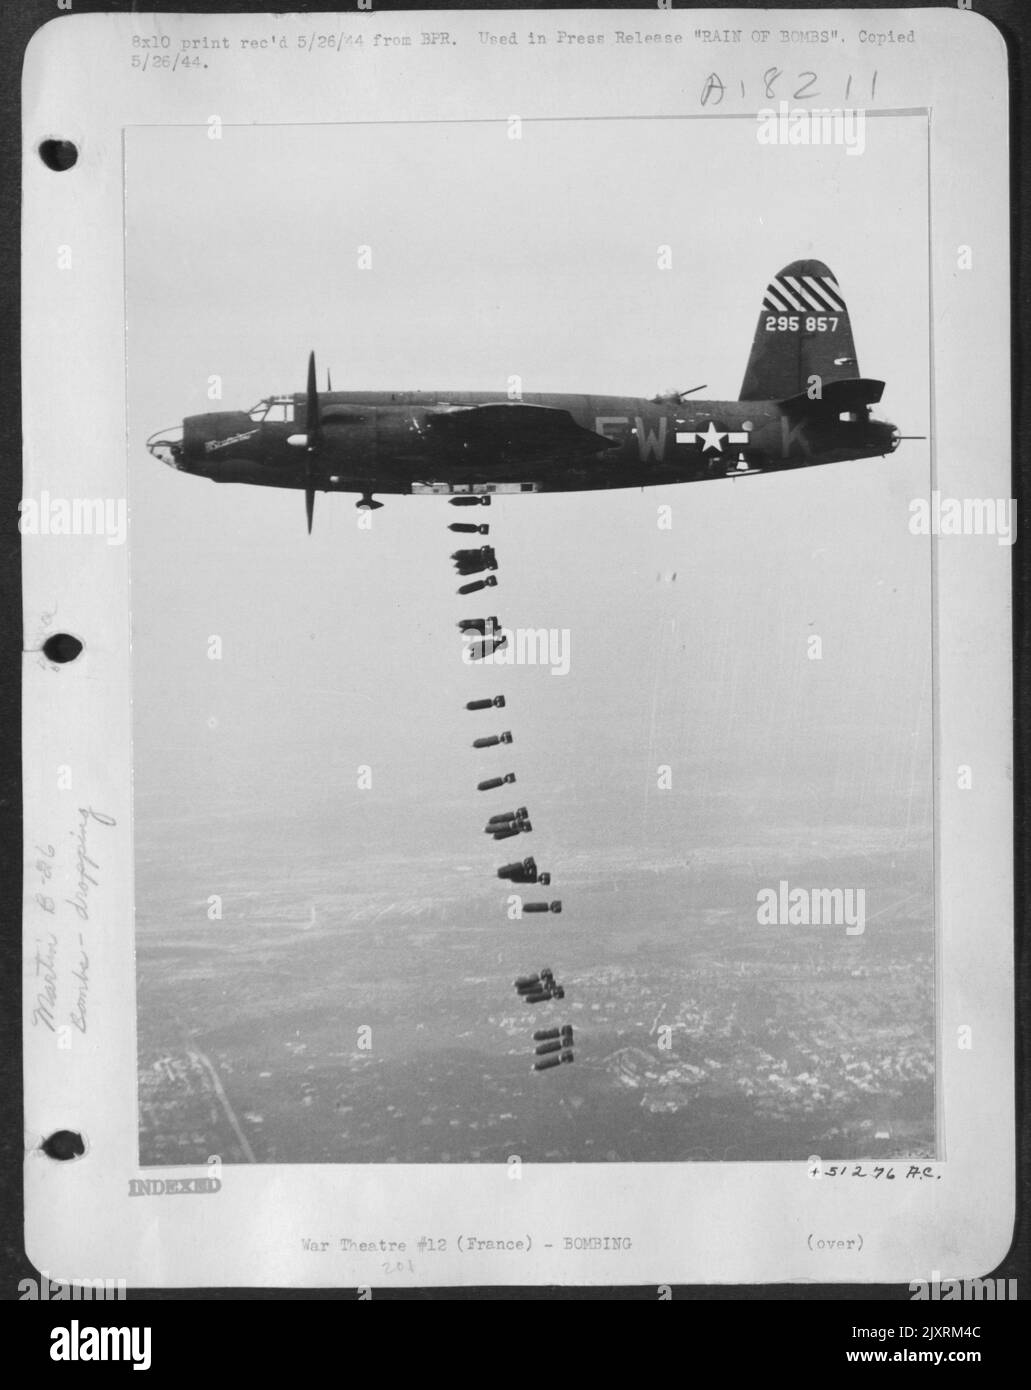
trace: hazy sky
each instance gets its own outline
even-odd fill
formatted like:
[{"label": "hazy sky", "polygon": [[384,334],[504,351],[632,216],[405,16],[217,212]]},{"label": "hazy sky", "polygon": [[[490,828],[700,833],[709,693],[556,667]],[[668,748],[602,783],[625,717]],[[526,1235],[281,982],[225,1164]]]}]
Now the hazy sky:
[{"label": "hazy sky", "polygon": [[[865,152],[759,146],[750,120],[526,122],[519,142],[500,124],[227,128],[216,142],[199,126],[127,132],[127,319],[137,792],[172,809],[253,799],[301,810],[314,800],[354,805],[355,767],[372,765],[376,800],[418,796],[430,819],[461,801],[480,775],[516,769],[521,804],[539,787],[567,795],[572,839],[644,837],[657,764],[671,764],[689,836],[728,789],[756,784],[748,812],[773,817],[782,791],[805,804],[815,823],[850,807],[857,819],[904,826],[927,788],[930,734],[930,543],[907,532],[908,499],[928,492],[928,444],[906,443],[895,456],[764,477],[651,490],[504,499],[483,511],[500,564],[498,588],[467,600],[455,596],[447,522],[470,517],[438,499],[388,498],[369,532],[358,530],[353,495],[318,496],[314,537],[306,536],[301,493],[215,484],[163,468],[144,451],[146,435],[199,410],[248,407],[262,395],[302,389],[309,348],[338,389],[497,389],[518,373],[525,389],[640,394],[707,383],[706,397],[737,397],[766,282],[791,259],[814,256],[829,263],[849,307],[862,374],[887,381],[881,413],[908,434],[928,433],[926,125],[922,117],[869,119]],[[495,613],[504,626],[569,629],[571,672],[463,666],[456,620]],[[493,727],[513,729],[517,742],[487,769],[467,743]],[[502,689],[510,708],[474,727],[464,700]],[[673,505],[673,530],[656,528],[657,506]],[[206,398],[210,375],[223,377],[222,403]],[[807,660],[806,639],[822,637],[823,661]],[[222,636],[223,660],[207,660],[209,635]],[[673,269],[656,269],[659,245],[672,247]],[[357,269],[358,246],[372,247],[372,270]]]}]

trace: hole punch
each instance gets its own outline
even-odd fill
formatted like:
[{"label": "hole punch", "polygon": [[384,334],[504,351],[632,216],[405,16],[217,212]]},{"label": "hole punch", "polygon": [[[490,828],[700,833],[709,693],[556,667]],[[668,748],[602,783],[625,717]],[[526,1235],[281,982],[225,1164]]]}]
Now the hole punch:
[{"label": "hole punch", "polygon": [[41,142],[38,147],[39,156],[47,167],[56,172],[62,172],[71,168],[76,164],[78,157],[78,148],[72,141],[59,139],[46,139]]},{"label": "hole punch", "polygon": [[66,1130],[57,1130],[42,1142],[41,1147],[44,1154],[57,1161],[67,1161],[81,1157],[85,1152],[85,1144],[81,1135],[77,1132]]},{"label": "hole punch", "polygon": [[78,638],[64,632],[50,635],[43,644],[42,651],[47,658],[55,663],[62,664],[75,660],[83,649],[83,644]]}]

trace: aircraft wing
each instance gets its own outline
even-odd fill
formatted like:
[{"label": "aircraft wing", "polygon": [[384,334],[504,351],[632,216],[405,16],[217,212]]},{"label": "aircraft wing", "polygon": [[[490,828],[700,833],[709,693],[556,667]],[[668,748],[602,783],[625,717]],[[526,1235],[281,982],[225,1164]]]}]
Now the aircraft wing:
[{"label": "aircraft wing", "polygon": [[579,426],[567,410],[512,402],[500,402],[474,406],[450,406],[431,413],[427,423],[436,438],[450,447],[472,453],[483,450],[512,462],[539,461],[573,455],[592,455],[618,446],[618,442]]}]

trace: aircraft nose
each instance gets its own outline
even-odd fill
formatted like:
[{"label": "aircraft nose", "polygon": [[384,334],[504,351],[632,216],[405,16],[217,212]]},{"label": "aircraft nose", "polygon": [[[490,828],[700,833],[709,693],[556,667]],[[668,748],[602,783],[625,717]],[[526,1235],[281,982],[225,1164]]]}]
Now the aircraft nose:
[{"label": "aircraft nose", "polygon": [[183,468],[183,426],[179,425],[160,430],[147,439],[146,446],[149,452],[163,464],[178,469]]}]

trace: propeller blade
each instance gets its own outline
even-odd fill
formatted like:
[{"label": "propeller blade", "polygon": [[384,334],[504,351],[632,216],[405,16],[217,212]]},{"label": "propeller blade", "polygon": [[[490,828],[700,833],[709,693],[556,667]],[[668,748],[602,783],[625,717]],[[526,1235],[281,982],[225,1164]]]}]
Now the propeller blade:
[{"label": "propeller blade", "polygon": [[327,392],[331,392],[333,388],[332,387],[330,371],[327,366],[327,386],[326,388]]},{"label": "propeller blade", "polygon": [[307,461],[305,498],[308,534],[312,533],[316,486],[316,476],[315,459],[323,440],[316,372],[315,355],[313,350],[309,356],[307,383],[306,416]]},{"label": "propeller blade", "polygon": [[312,351],[309,357],[306,406],[307,412],[306,430],[309,451],[317,447],[321,442],[322,438],[321,419],[316,378],[315,355]]}]

